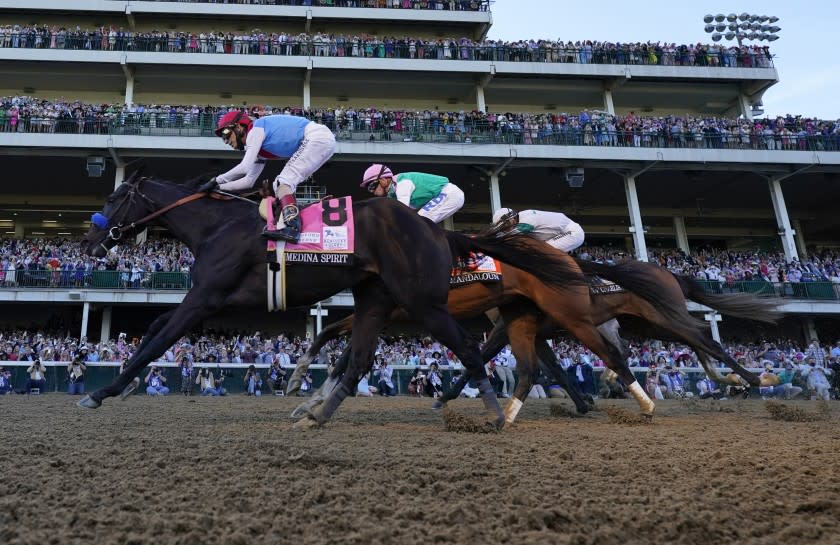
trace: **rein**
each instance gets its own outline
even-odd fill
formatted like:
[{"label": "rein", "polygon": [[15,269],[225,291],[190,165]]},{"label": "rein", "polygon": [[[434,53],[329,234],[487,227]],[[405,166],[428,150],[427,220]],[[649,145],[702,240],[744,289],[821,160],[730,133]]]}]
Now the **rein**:
[{"label": "rein", "polygon": [[[200,199],[206,196],[214,199],[226,201],[236,199],[241,200],[256,205],[258,204],[245,197],[259,193],[255,192],[238,195],[220,191],[214,192],[204,192],[194,193],[181,198],[141,218],[126,225],[120,223],[110,228],[107,237],[98,244],[107,251],[109,250],[103,243],[110,239],[116,242],[122,239],[123,234],[138,228],[173,209],[183,205]],[[126,198],[130,200],[134,198],[135,190],[138,195],[151,204],[154,204],[149,197],[139,191],[139,184],[144,178],[140,178],[137,182],[133,183],[138,187],[132,188]]]}]

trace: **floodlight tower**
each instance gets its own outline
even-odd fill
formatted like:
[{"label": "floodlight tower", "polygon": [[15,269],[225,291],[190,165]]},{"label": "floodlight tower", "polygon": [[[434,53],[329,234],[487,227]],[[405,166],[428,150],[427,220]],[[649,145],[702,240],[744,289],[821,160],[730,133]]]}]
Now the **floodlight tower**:
[{"label": "floodlight tower", "polygon": [[738,15],[731,13],[727,15],[719,13],[715,15],[708,14],[703,17],[705,25],[704,30],[711,35],[712,40],[717,42],[724,38],[728,40],[737,40],[739,47],[743,45],[743,40],[774,41],[779,38],[778,32],[782,29],[774,24],[779,21],[779,17],[745,13]]}]

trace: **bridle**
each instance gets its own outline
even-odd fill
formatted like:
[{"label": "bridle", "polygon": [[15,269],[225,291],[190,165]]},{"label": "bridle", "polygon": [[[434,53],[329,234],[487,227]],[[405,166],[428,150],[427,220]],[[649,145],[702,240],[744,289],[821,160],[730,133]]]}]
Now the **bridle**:
[{"label": "bridle", "polygon": [[[239,196],[226,193],[214,193],[198,192],[186,196],[148,214],[138,220],[127,223],[121,220],[109,228],[107,227],[112,224],[112,220],[100,213],[94,214],[91,219],[94,224],[101,229],[108,229],[108,234],[99,244],[107,253],[109,249],[104,244],[110,240],[118,243],[125,233],[136,230],[169,211],[180,206],[207,196],[222,200],[228,200],[236,198],[249,202],[253,202]],[[147,177],[140,177],[135,180],[122,182],[128,186],[128,191],[116,208],[111,216],[116,218],[119,212],[125,207],[122,217],[127,215],[138,196],[152,208],[157,206],[155,202],[140,190],[140,185]]]}]

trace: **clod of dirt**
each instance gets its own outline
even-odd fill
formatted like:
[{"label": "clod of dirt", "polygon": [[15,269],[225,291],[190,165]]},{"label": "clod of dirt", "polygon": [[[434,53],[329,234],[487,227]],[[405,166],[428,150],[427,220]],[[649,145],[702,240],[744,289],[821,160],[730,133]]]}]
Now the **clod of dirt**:
[{"label": "clod of dirt", "polygon": [[604,412],[606,413],[608,418],[611,423],[615,424],[632,425],[630,426],[648,424],[652,422],[650,419],[638,414],[633,413],[620,407],[609,406],[604,408]]},{"label": "clod of dirt", "polygon": [[555,417],[570,418],[577,418],[579,415],[574,408],[568,406],[560,403],[551,403],[549,407],[549,411],[551,415]]},{"label": "clod of dirt", "polygon": [[824,402],[813,411],[808,411],[799,407],[787,405],[777,401],[768,401],[765,405],[765,409],[769,412],[772,419],[793,422],[809,422],[826,420],[830,418],[830,407]]},{"label": "clod of dirt", "polygon": [[499,430],[490,422],[479,420],[455,411],[447,407],[443,409],[442,415],[446,431],[455,432],[480,433],[498,433]]}]

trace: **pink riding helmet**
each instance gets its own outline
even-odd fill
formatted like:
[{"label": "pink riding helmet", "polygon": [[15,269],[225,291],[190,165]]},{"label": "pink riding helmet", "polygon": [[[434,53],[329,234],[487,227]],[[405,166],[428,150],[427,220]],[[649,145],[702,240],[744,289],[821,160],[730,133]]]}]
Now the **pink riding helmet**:
[{"label": "pink riding helmet", "polygon": [[363,179],[359,187],[367,188],[368,185],[382,177],[393,178],[393,173],[388,167],[382,164],[373,164],[366,169],[363,175]]}]

